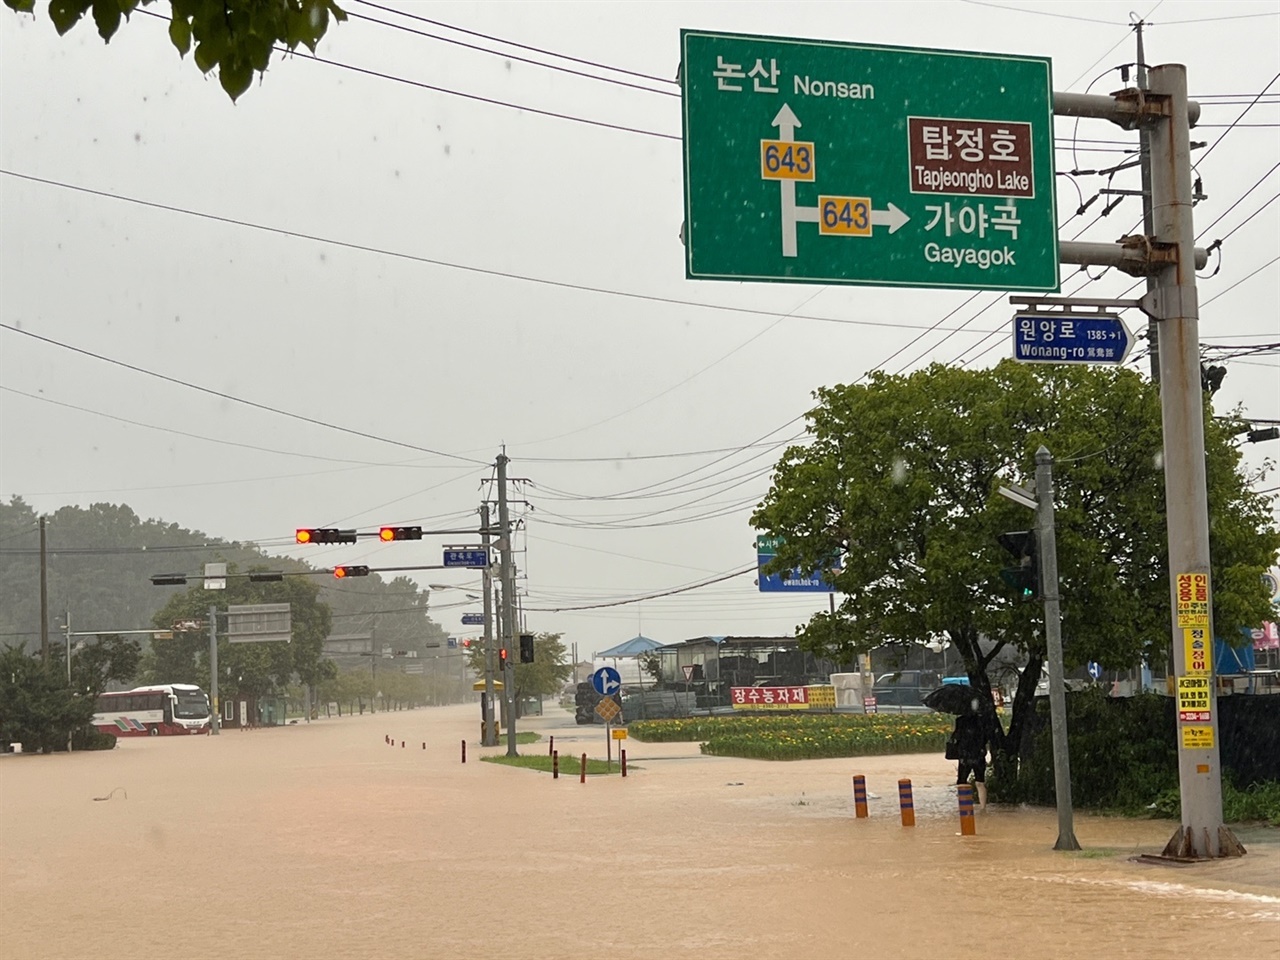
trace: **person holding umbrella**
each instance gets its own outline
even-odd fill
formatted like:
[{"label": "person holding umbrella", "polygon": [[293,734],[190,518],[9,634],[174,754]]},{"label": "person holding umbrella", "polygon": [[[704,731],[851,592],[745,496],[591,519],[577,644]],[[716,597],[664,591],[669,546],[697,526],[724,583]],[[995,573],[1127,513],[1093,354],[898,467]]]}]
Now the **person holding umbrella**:
[{"label": "person holding umbrella", "polygon": [[986,719],[981,714],[976,693],[967,683],[945,683],[923,699],[924,704],[932,709],[957,714],[955,727],[946,744],[945,758],[958,761],[957,785],[968,783],[971,774],[974,778],[979,809],[985,810],[987,795],[985,780],[987,766],[988,728]]},{"label": "person holding umbrella", "polygon": [[974,711],[957,716],[955,728],[948,742],[947,758],[958,760],[957,785],[969,783],[970,774],[974,777],[979,810],[986,810],[987,791],[985,781],[988,739],[983,718]]}]

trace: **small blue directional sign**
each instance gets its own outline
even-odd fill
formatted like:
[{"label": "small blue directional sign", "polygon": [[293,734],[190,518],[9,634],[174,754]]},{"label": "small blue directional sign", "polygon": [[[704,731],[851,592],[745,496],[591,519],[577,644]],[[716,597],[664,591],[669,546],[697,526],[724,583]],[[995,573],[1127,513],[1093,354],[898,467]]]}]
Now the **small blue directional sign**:
[{"label": "small blue directional sign", "polygon": [[1028,363],[1120,364],[1125,360],[1133,344],[1133,338],[1120,317],[1107,315],[1073,315],[1034,313],[1015,315],[1013,326],[1013,359]]},{"label": "small blue directional sign", "polygon": [[488,551],[482,547],[468,548],[446,548],[443,553],[443,564],[447,567],[483,568],[488,566]]},{"label": "small blue directional sign", "polygon": [[461,623],[464,625],[483,625],[485,620],[482,613],[464,613],[461,617]]},{"label": "small blue directional sign", "polygon": [[836,589],[826,582],[816,573],[806,574],[796,568],[785,574],[765,574],[761,568],[775,558],[779,538],[764,536],[758,536],[756,540],[758,575],[758,588],[760,592],[814,592],[833,593]]},{"label": "small blue directional sign", "polygon": [[596,692],[602,696],[608,696],[618,691],[621,686],[620,674],[615,668],[605,666],[599,669],[592,674],[591,682]]},{"label": "small blue directional sign", "polygon": [[1087,666],[1088,673],[1092,679],[1097,680],[1101,677],[1102,669],[1101,664],[1095,661],[1090,661]]}]

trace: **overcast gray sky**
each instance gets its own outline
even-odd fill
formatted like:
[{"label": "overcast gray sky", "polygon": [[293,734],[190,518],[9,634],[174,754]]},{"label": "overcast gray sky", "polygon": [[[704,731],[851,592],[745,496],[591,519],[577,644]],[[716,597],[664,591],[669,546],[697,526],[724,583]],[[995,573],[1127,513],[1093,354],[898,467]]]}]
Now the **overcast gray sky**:
[{"label": "overcast gray sky", "polygon": [[[759,595],[750,574],[665,599],[583,612],[542,612],[654,593],[735,572],[754,562],[748,517],[817,387],[938,361],[980,367],[1009,355],[1009,305],[995,293],[982,294],[909,349],[901,348],[971,297],[963,291],[686,281],[679,233],[683,212],[677,69],[681,28],[1051,56],[1056,90],[1107,92],[1123,86],[1112,66],[1135,59],[1129,10],[1148,16],[1147,61],[1186,63],[1191,94],[1205,100],[1198,140],[1217,141],[1259,91],[1271,89],[1198,167],[1209,198],[1195,209],[1198,229],[1225,215],[1201,242],[1226,234],[1274,198],[1280,178],[1280,6],[1274,3],[1025,3],[1001,11],[995,3],[385,3],[483,36],[466,34],[348,2],[350,12],[590,74],[580,77],[356,19],[331,29],[318,54],[346,66],[281,57],[237,105],[170,46],[163,21],[138,15],[105,47],[88,21],[58,39],[40,0],[37,19],[0,12],[0,323],[89,352],[386,440],[363,439],[198,392],[0,328],[0,496],[22,495],[40,511],[107,500],[214,535],[287,547],[296,526],[471,523],[494,457],[505,442],[520,489],[529,625],[595,651],[642,632],[664,643],[707,634],[788,634],[827,597]],[[1272,203],[1223,243],[1222,269],[1201,284],[1203,340],[1242,345],[1277,340],[1279,203]],[[1280,418],[1276,356],[1232,360],[1215,407]],[[1080,123],[1077,162],[1069,149],[1074,123],[1057,120],[1058,170],[1111,166],[1137,138],[1098,120]],[[315,563],[438,564],[441,540],[295,550]],[[1142,213],[1132,197],[1081,238],[1114,241]],[[416,87],[415,83],[631,129],[611,129]],[[1113,272],[1089,287],[1092,296],[1118,296],[1133,280]],[[1080,203],[1074,185],[1058,177],[1060,221]],[[593,62],[588,65],[502,45],[486,35]],[[428,572],[419,581],[468,585],[466,572]],[[462,634],[456,607],[434,614],[447,629]],[[25,177],[128,197],[114,200]],[[1246,451],[1255,466],[1268,451],[1264,443]],[[1086,197],[1105,184],[1082,177]]]}]

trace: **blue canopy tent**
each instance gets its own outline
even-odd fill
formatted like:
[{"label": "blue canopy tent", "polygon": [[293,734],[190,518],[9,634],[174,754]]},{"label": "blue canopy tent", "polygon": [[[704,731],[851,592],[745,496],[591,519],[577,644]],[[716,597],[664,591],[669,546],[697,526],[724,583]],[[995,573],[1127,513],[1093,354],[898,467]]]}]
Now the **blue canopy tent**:
[{"label": "blue canopy tent", "polygon": [[636,657],[663,645],[645,636],[639,635],[631,639],[606,650],[597,653],[596,657],[600,659],[615,659]]}]

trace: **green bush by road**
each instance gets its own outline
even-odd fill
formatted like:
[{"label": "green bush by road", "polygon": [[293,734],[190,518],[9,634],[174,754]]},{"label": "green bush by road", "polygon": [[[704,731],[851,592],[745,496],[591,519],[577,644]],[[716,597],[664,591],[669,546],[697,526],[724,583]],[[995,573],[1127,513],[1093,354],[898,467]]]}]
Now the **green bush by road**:
[{"label": "green bush by road", "polygon": [[645,742],[702,741],[701,752],[710,755],[775,760],[790,760],[933,752],[941,753],[953,725],[953,717],[939,714],[901,715],[789,714],[780,716],[719,716],[631,722],[627,727],[631,736]]}]

